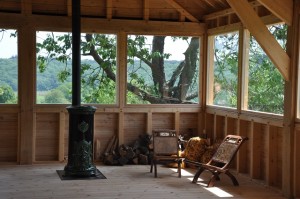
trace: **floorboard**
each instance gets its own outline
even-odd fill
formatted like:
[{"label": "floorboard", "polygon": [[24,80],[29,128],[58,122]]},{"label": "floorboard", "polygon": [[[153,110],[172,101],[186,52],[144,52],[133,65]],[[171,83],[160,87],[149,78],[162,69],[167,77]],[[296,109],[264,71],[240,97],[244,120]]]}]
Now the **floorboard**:
[{"label": "floorboard", "polygon": [[246,176],[240,174],[237,176],[240,186],[236,187],[232,185],[227,176],[221,176],[221,181],[217,182],[215,187],[210,188],[206,188],[205,185],[210,175],[205,172],[197,184],[191,184],[194,170],[182,170],[182,178],[178,178],[175,170],[162,166],[158,168],[158,178],[154,178],[152,173],[149,172],[151,166],[147,165],[137,165],[115,166],[97,165],[97,168],[104,174],[107,179],[87,180],[61,180],[55,170],[63,170],[64,164],[49,164],[45,165],[33,165],[27,166],[13,165],[0,165],[0,199],[7,199],[13,198],[18,199],[77,199],[87,198],[92,199],[135,199],[172,198],[195,199],[199,198],[203,199],[218,198],[234,198],[243,199],[247,198],[282,199],[284,198],[279,191],[265,186],[259,182],[251,180]]}]

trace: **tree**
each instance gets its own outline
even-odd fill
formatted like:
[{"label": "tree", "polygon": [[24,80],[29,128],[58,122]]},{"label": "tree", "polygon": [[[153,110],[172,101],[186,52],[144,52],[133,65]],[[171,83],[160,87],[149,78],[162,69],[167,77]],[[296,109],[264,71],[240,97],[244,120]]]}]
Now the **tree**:
[{"label": "tree", "polygon": [[[249,60],[249,67],[248,98],[248,109],[250,110],[283,114],[284,90],[284,80],[279,72],[268,57],[263,50],[255,40],[253,36],[250,37]],[[238,33],[230,33],[228,34],[220,35],[215,37],[215,59],[214,78],[215,82],[214,99],[214,104],[232,107],[236,107],[237,103],[237,99],[238,53]],[[278,42],[285,48],[287,35],[287,26],[280,24],[278,25],[274,25],[269,27],[270,32],[274,35]]]},{"label": "tree", "polygon": [[66,103],[70,103],[70,101],[68,101],[65,97],[64,93],[61,90],[55,89],[53,90],[52,90],[48,93],[45,95],[45,103],[52,103],[57,104]]},{"label": "tree", "polygon": [[[127,77],[131,80],[127,82],[127,88],[130,93],[128,99],[135,102],[158,103],[162,104],[169,103],[185,103],[198,97],[197,83],[198,71],[199,38],[174,37],[174,40],[179,39],[186,40],[189,44],[185,52],[185,59],[178,64],[171,74],[166,74],[165,60],[170,56],[164,52],[165,40],[165,36],[153,36],[151,51],[145,47],[146,36],[135,36],[137,37],[128,39],[128,63],[134,63],[136,58],[145,63],[141,66],[147,71],[150,71],[152,84],[148,84],[140,73],[129,73]],[[82,68],[83,102],[88,103],[102,103],[116,100],[116,94],[116,45],[116,37],[111,35],[97,34],[87,34],[83,35],[81,44],[82,56],[88,56],[93,58],[97,65],[93,65],[89,63],[82,64]],[[44,41],[37,44],[38,54],[38,67],[41,72],[46,70],[48,63],[54,59],[63,63],[67,63],[71,58],[69,52],[71,47],[70,43],[71,39],[70,33],[58,36],[54,36],[54,34],[48,34],[48,36]],[[65,81],[71,73],[69,67],[66,67],[61,70],[59,77],[61,81]],[[42,51],[47,52],[42,56]]]},{"label": "tree", "polygon": [[0,84],[0,103],[6,103],[8,104],[12,103],[16,103],[16,96],[13,90],[10,86],[6,84],[2,84],[1,86]]}]

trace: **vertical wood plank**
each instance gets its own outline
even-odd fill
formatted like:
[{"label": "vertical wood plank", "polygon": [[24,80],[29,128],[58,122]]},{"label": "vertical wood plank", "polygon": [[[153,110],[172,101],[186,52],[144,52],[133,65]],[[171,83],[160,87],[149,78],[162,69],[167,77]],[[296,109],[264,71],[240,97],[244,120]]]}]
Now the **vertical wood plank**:
[{"label": "vertical wood plank", "polygon": [[59,114],[59,147],[58,145],[59,149],[58,151],[59,153],[58,155],[59,161],[64,161],[64,150],[65,146],[63,145],[65,145],[64,141],[65,127],[66,129],[65,124],[65,114],[62,110]]},{"label": "vertical wood plank", "polygon": [[241,112],[241,110],[247,110],[248,108],[248,92],[249,66],[249,53],[250,37],[250,33],[249,31],[244,29],[244,27],[240,27],[239,32],[239,55],[238,60],[239,58],[238,65],[239,70],[238,73],[238,100],[237,108],[238,106],[238,111]]},{"label": "vertical wood plank", "polygon": [[152,117],[152,113],[150,108],[147,114],[147,129],[146,130],[149,135],[152,135],[152,119],[153,121]]},{"label": "vertical wood plank", "polygon": [[210,36],[208,37],[207,58],[207,90],[206,94],[207,96],[206,101],[207,99],[207,104],[213,104],[214,94],[214,36]]},{"label": "vertical wood plank", "polygon": [[261,128],[260,124],[255,123],[252,119],[250,126],[250,134],[249,138],[250,152],[250,174],[251,178],[257,179],[261,179],[262,178],[261,171],[260,169],[262,165],[261,164],[260,157],[262,141],[261,136],[260,136],[262,132],[261,133]]},{"label": "vertical wood plank", "polygon": [[175,121],[174,120],[175,124],[175,130],[177,134],[178,135],[179,135],[180,127],[180,113],[181,112],[177,111],[175,113],[175,119],[174,117]]}]

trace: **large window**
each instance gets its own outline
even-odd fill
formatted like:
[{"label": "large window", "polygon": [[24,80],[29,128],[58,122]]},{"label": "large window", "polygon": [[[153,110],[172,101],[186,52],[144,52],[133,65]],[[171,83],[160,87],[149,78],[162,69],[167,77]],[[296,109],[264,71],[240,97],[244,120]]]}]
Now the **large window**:
[{"label": "large window", "polygon": [[[39,31],[37,34],[37,96],[36,100],[38,104],[67,104],[71,103],[72,87],[71,82],[72,66],[71,33],[53,32],[47,32]],[[82,33],[81,38],[81,81],[82,85],[81,90],[81,96],[82,103],[111,104],[116,104],[116,36],[107,34],[96,34]]]},{"label": "large window", "polygon": [[[279,114],[283,114],[284,102],[284,80],[282,76],[278,70],[271,61],[257,42],[253,36],[250,37],[249,62],[249,71],[248,94],[248,110],[274,113]],[[270,32],[274,35],[277,40],[282,47],[285,48],[286,42],[287,27],[284,25],[274,25],[269,27]]]},{"label": "large window", "polygon": [[199,37],[184,37],[162,36],[129,35],[127,45],[127,104],[185,104],[183,103],[195,104],[199,102],[198,94],[199,76]]},{"label": "large window", "polygon": [[17,101],[18,95],[18,57],[17,50],[18,52],[17,41],[17,32],[16,30],[8,29],[0,29],[0,104],[16,104],[18,100]]},{"label": "large window", "polygon": [[234,108],[236,108],[237,104],[238,66],[238,42],[239,36],[237,32],[234,32],[225,34],[213,36],[210,37],[210,44],[214,47],[210,49],[209,66],[210,67],[209,71],[208,100],[208,104]]}]

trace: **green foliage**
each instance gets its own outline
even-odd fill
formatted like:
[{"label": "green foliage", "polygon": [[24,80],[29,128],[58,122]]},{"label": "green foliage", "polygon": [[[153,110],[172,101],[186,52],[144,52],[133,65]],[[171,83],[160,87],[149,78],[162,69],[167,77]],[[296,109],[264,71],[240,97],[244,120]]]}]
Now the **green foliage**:
[{"label": "green foliage", "polygon": [[9,85],[5,84],[0,84],[0,103],[10,104],[14,104],[18,102],[17,101],[15,94],[13,90]]},{"label": "green foliage", "polygon": [[43,103],[56,104],[67,104],[71,102],[69,101],[65,98],[65,97],[64,93],[61,90],[55,89],[53,90],[52,90],[45,95],[45,102]]},{"label": "green foliage", "polygon": [[222,106],[235,107],[237,106],[237,88],[238,66],[238,33],[231,33],[229,34],[221,35],[215,37],[215,50],[214,79],[215,86],[214,93],[214,104]]},{"label": "green foliage", "polygon": [[6,59],[0,58],[0,85],[2,84],[6,84],[10,86],[13,90],[13,91],[17,92],[18,88],[18,66],[17,57],[13,57]]},{"label": "green foliage", "polygon": [[[251,37],[250,44],[250,49],[249,72],[249,94],[248,108],[251,110],[276,113],[279,114],[283,114],[284,92],[284,80],[280,73],[253,37]],[[286,45],[287,31],[287,26],[281,25],[275,25],[268,28],[282,46],[284,49]]]}]

